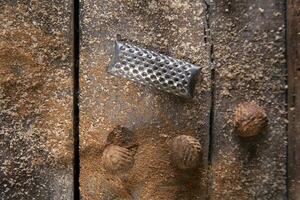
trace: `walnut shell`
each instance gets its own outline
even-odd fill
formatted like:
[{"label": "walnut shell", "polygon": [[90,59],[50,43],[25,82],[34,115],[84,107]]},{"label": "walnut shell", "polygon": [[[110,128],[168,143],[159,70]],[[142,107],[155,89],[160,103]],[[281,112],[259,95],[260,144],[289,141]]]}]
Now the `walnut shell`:
[{"label": "walnut shell", "polygon": [[118,125],[109,133],[106,140],[106,144],[118,145],[119,146],[124,147],[131,146],[136,143],[136,139],[133,132],[128,129],[128,128]]},{"label": "walnut shell", "polygon": [[115,173],[120,173],[125,172],[129,170],[133,167],[134,161],[134,157],[131,151],[123,147],[122,147],[115,145],[108,145],[103,152],[102,159],[103,165],[106,170]]},{"label": "walnut shell", "polygon": [[195,138],[191,136],[185,135],[181,135],[174,138],[172,143],[171,146],[171,156],[173,164],[180,169],[191,169],[197,167],[200,161],[200,154],[202,149],[200,144],[198,140]]},{"label": "walnut shell", "polygon": [[268,121],[267,116],[263,108],[262,108],[255,103],[253,102],[242,103],[237,106],[235,111],[234,122],[235,129],[237,134],[242,137],[248,137],[255,136],[259,134],[266,128]]}]

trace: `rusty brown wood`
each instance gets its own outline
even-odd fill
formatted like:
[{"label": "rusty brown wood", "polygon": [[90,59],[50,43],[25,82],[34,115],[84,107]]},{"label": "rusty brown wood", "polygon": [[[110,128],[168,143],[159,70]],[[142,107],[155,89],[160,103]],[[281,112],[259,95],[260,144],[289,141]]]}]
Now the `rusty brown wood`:
[{"label": "rusty brown wood", "polygon": [[288,0],[287,3],[287,48],[288,80],[288,84],[289,88],[288,93],[288,111],[289,115],[288,117],[289,121],[288,132],[288,152],[289,154],[288,159],[289,193],[289,199],[294,200],[300,199],[300,141],[299,137],[300,133],[300,50],[299,52],[300,46],[300,0]]},{"label": "rusty brown wood", "polygon": [[[80,182],[83,199],[93,199],[130,198],[143,200],[168,199],[206,199],[207,181],[206,176],[207,168],[210,102],[210,74],[208,52],[205,41],[205,4],[195,0],[183,1],[129,1],[83,0],[81,8],[82,17],[81,21],[82,29],[80,75],[81,94],[80,105],[80,145],[81,171]],[[141,46],[181,59],[188,61],[203,67],[196,89],[195,97],[191,100],[187,100],[150,88],[136,84],[121,78],[109,75],[106,70],[112,58],[113,51],[116,34]],[[139,146],[134,167],[125,178],[110,174],[105,171],[101,163],[101,153],[104,146],[107,134],[117,125],[125,126],[136,134]],[[203,147],[203,159],[202,166],[194,173],[185,173],[176,171],[170,163],[169,141],[175,136],[180,134],[193,135],[199,139]]]},{"label": "rusty brown wood", "polygon": [[1,0],[0,5],[0,122],[0,199],[73,199],[72,153],[73,155],[72,116],[72,41],[70,36],[71,28],[71,1],[17,1]]},{"label": "rusty brown wood", "polygon": [[[286,199],[286,156],[287,132],[286,87],[285,40],[285,2],[276,0],[254,1],[220,0],[210,4],[209,13],[213,51],[212,58],[215,69],[215,98],[212,151],[211,199]],[[233,132],[233,111],[239,102],[255,101],[265,109],[269,119],[268,129],[260,136],[249,140],[238,138]]]}]

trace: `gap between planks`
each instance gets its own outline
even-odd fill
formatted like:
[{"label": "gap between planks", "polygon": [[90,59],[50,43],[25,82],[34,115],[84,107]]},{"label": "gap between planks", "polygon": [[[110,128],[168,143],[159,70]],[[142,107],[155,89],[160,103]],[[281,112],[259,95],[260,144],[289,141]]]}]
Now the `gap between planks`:
[{"label": "gap between planks", "polygon": [[79,182],[80,174],[80,152],[79,148],[80,140],[79,142],[80,134],[79,123],[80,119],[79,112],[79,99],[80,91],[79,80],[80,74],[79,76],[80,54],[80,0],[73,0],[73,27],[72,26],[73,32],[73,129],[74,147],[73,176],[73,190],[74,200],[80,200],[80,180]]}]

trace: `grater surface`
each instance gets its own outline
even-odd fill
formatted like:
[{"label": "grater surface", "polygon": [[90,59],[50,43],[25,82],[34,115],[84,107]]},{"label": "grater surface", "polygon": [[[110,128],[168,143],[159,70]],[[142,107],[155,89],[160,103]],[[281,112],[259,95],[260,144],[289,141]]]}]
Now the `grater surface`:
[{"label": "grater surface", "polygon": [[138,47],[134,45],[123,42],[117,41],[115,44],[115,54],[112,65],[111,63],[107,71],[113,75],[123,77],[138,83],[145,85],[151,86],[164,91],[170,93],[180,96],[190,98],[193,96],[193,92],[197,74],[199,73],[200,68],[197,66],[184,61],[173,58],[153,51]]}]

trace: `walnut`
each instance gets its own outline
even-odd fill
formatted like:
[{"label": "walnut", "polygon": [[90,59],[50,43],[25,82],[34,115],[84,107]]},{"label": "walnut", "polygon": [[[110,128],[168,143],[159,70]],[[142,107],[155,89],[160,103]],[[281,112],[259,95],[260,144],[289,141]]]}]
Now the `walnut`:
[{"label": "walnut", "polygon": [[102,162],[105,169],[110,172],[115,173],[122,173],[126,172],[132,168],[134,164],[134,157],[132,151],[126,148],[115,145],[109,145],[104,149],[102,157]]},{"label": "walnut", "polygon": [[266,127],[268,122],[267,116],[263,108],[262,108],[255,103],[253,102],[248,102],[246,103],[242,103],[237,106],[235,111],[234,122],[235,129],[237,134],[242,137],[248,137],[255,136],[263,132],[263,131]]},{"label": "walnut", "polygon": [[180,169],[191,169],[197,167],[200,161],[200,154],[202,149],[200,144],[198,140],[195,138],[191,136],[185,135],[182,135],[175,137],[171,145],[171,156],[173,164]]}]

